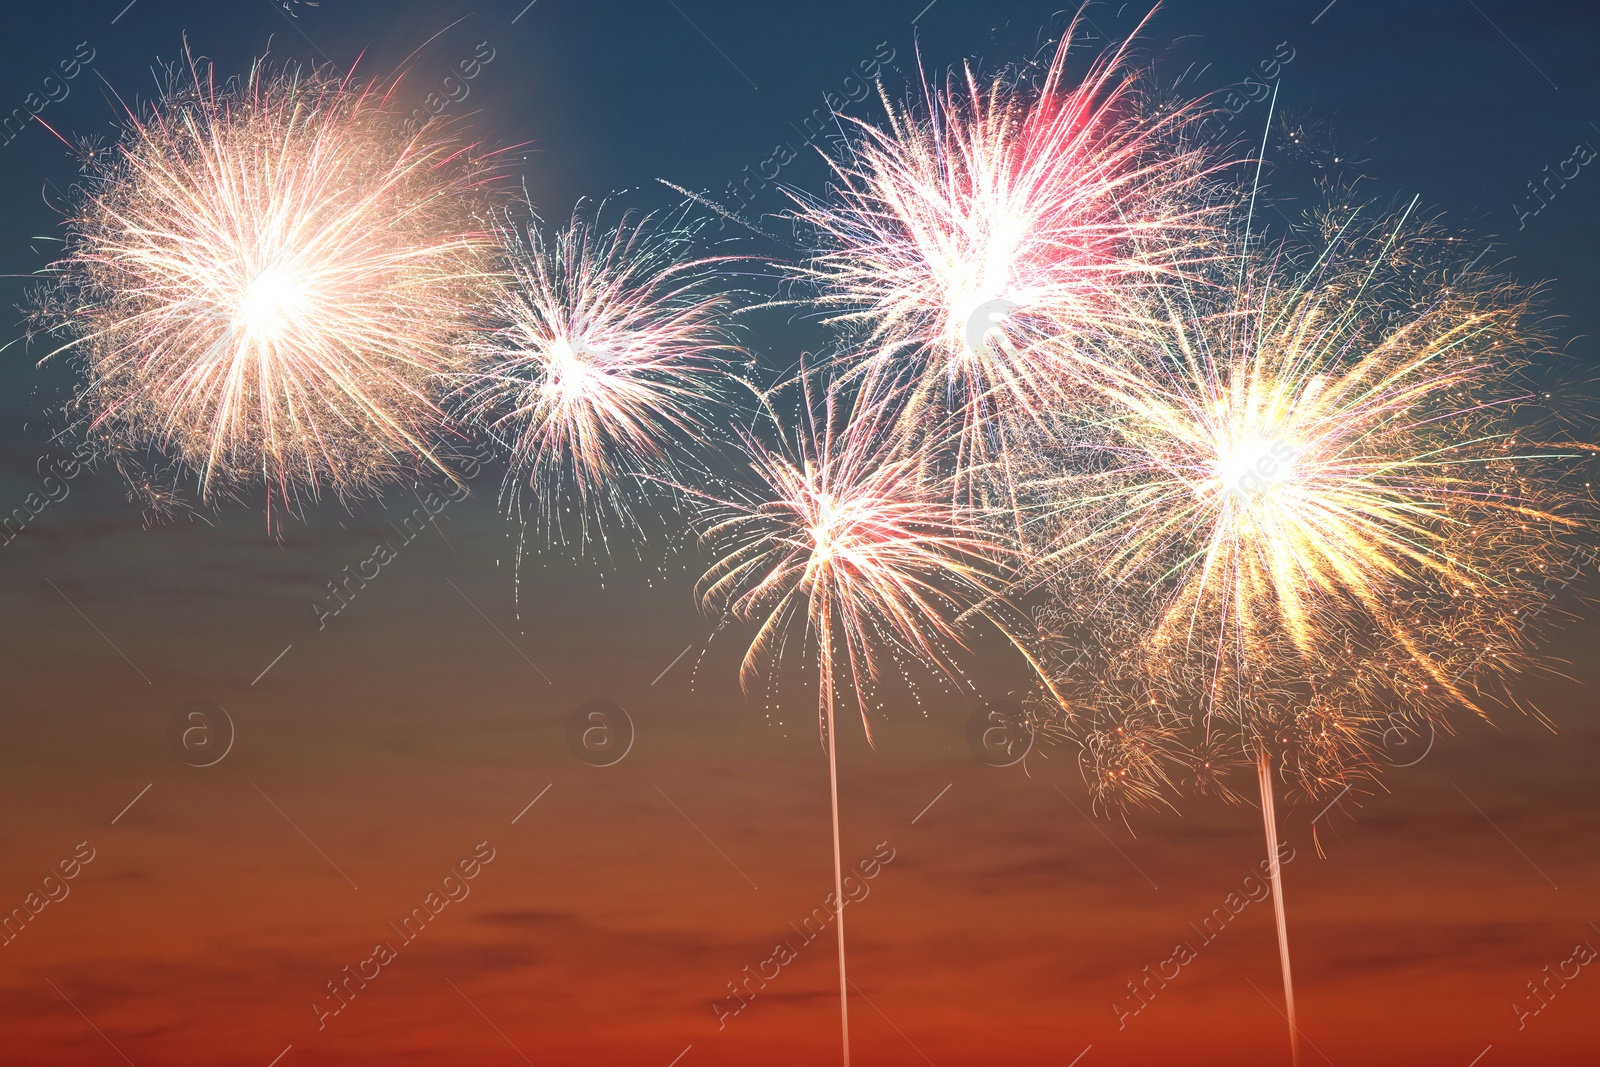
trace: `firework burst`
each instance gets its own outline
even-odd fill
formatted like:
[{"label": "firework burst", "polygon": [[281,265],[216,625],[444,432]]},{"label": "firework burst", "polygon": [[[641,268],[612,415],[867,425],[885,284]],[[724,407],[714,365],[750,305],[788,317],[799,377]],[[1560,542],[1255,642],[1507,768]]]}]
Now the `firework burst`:
[{"label": "firework burst", "polygon": [[845,160],[832,163],[836,189],[830,200],[798,199],[797,218],[817,239],[820,251],[796,271],[815,286],[828,321],[856,325],[865,332],[873,355],[860,370],[872,383],[907,394],[902,426],[923,434],[953,418],[958,471],[976,472],[1003,455],[1005,427],[1035,414],[1053,397],[1060,339],[1093,336],[1133,325],[1137,317],[1131,293],[1172,277],[1205,253],[1199,244],[1208,230],[1204,199],[1193,195],[1207,172],[1196,152],[1181,147],[1187,108],[1141,116],[1124,48],[1095,62],[1075,86],[1067,83],[1066,63],[1074,35],[1066,33],[1036,87],[1000,76],[985,87],[968,66],[937,88],[923,81],[923,104],[902,110],[888,103],[884,127],[848,118],[857,135]]},{"label": "firework burst", "polygon": [[[886,660],[930,663],[954,677],[949,652],[961,643],[952,619],[961,611],[989,600],[997,589],[996,572],[1007,556],[981,529],[952,519],[947,501],[925,484],[918,458],[886,447],[893,428],[881,399],[845,406],[831,389],[818,409],[802,368],[801,425],[776,449],[747,436],[749,483],[721,498],[700,494],[709,507],[703,538],[718,558],[699,583],[698,594],[706,611],[725,613],[759,627],[740,672],[745,689],[776,668],[791,638],[817,664],[819,719],[830,767],[836,899],[842,901],[836,756],[836,699],[842,690],[854,697],[866,724],[869,698]],[[850,1063],[842,912],[837,916],[844,1061]]]},{"label": "firework burst", "polygon": [[[1374,768],[1387,731],[1446,723],[1445,713],[1462,704],[1480,713],[1527,658],[1532,637],[1518,620],[1545,597],[1542,581],[1575,529],[1559,474],[1577,456],[1573,448],[1528,444],[1515,412],[1533,396],[1516,382],[1532,348],[1526,295],[1481,276],[1439,271],[1446,242],[1388,220],[1365,228],[1353,217],[1343,220],[1323,257],[1306,271],[1267,257],[1247,260],[1235,286],[1161,293],[1143,344],[1111,344],[1102,356],[1073,355],[1072,380],[1103,398],[1102,417],[1075,422],[1034,457],[1043,461],[1030,485],[1044,539],[1040,567],[1058,589],[1056,608],[1044,620],[1064,652],[1102,629],[1119,647],[1100,656],[1116,686],[1063,676],[1056,683],[1081,699],[1066,709],[1063,729],[1078,738],[1097,800],[1150,802],[1172,785],[1173,768],[1226,795],[1229,768],[1255,765],[1269,842],[1275,845],[1272,779],[1283,773],[1309,795],[1328,794]],[[1292,1029],[1293,1000],[1281,890],[1275,865],[1280,948]]]},{"label": "firework burst", "polygon": [[1264,261],[1225,308],[1166,298],[1146,348],[1095,361],[1079,358],[1075,379],[1102,392],[1109,414],[1075,431],[1077,449],[1098,451],[1093,461],[1036,481],[1041,498],[1068,502],[1041,522],[1056,531],[1050,560],[1091,560],[1118,588],[1141,593],[1152,607],[1150,659],[1180,672],[1198,662],[1205,689],[1227,700],[1244,681],[1271,677],[1278,662],[1296,678],[1318,660],[1335,664],[1346,645],[1377,653],[1395,672],[1371,685],[1404,691],[1408,701],[1479,706],[1483,680],[1514,668],[1524,641],[1504,622],[1539,595],[1538,575],[1576,524],[1556,507],[1564,494],[1547,476],[1574,456],[1567,447],[1545,452],[1527,444],[1514,410],[1535,397],[1514,383],[1530,348],[1525,297],[1479,278],[1462,275],[1423,294],[1386,285],[1380,271],[1401,277],[1408,252],[1392,229],[1361,238],[1349,233],[1310,276]]},{"label": "firework burst", "polygon": [[867,694],[878,678],[884,654],[899,654],[951,670],[947,649],[960,643],[950,618],[995,594],[994,572],[1006,553],[980,526],[955,522],[924,485],[916,457],[895,453],[886,446],[893,429],[882,401],[853,406],[844,420],[838,393],[829,392],[817,410],[805,385],[804,423],[786,448],[772,449],[747,436],[751,487],[710,503],[703,540],[717,549],[718,561],[702,578],[699,595],[705,607],[760,626],[740,673],[746,689],[776,668],[795,619],[804,619],[807,649],[813,644],[824,668],[821,699],[833,690],[832,659],[835,638],[844,651],[852,693]]},{"label": "firework burst", "polygon": [[121,141],[95,161],[66,222],[66,252],[37,308],[40,322],[70,339],[50,355],[69,351],[81,362],[87,379],[74,405],[86,433],[112,453],[164,452],[195,477],[202,500],[263,483],[284,504],[327,488],[343,499],[426,467],[445,472],[435,453],[441,421],[437,390],[490,265],[494,239],[476,221],[488,172],[469,147],[438,121],[407,135],[389,84],[361,85],[317,71],[252,69],[249,77],[218,87],[208,66],[191,61],[152,107],[128,114]]},{"label": "firework burst", "polygon": [[534,220],[521,229],[508,221],[501,229],[511,269],[490,300],[486,316],[493,325],[470,346],[472,362],[456,391],[467,417],[506,445],[512,457],[508,485],[533,489],[548,530],[560,530],[565,511],[575,503],[581,534],[603,514],[630,515],[626,486],[645,480],[657,483],[670,471],[673,441],[705,439],[719,379],[734,348],[728,326],[734,302],[709,286],[721,261],[691,257],[695,228],[677,220],[627,214],[615,228],[602,228],[597,215],[579,209],[569,226],[547,240]]}]

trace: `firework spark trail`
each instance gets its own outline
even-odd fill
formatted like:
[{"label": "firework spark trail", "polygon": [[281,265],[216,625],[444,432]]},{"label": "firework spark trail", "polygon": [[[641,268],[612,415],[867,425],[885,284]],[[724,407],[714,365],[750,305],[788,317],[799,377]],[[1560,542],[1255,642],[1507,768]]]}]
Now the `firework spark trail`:
[{"label": "firework spark trail", "polygon": [[1201,245],[1211,212],[1193,192],[1209,173],[1198,152],[1184,146],[1179,130],[1195,117],[1192,108],[1140,115],[1125,45],[1094,63],[1075,85],[1066,79],[1066,61],[1074,33],[1065,33],[1036,90],[997,78],[985,88],[969,66],[937,88],[922,78],[922,103],[898,109],[884,97],[887,119],[882,127],[843,115],[857,135],[844,160],[830,160],[837,188],[827,201],[795,194],[798,223],[813,234],[820,250],[794,272],[816,286],[825,321],[860,327],[871,355],[856,371],[870,390],[905,393],[901,428],[920,438],[953,421],[957,491],[972,491],[985,467],[1006,461],[1008,426],[1035,416],[1055,397],[1057,346],[1047,341],[1134,327],[1138,314],[1129,294],[1172,277],[1208,254]]},{"label": "firework spark trail", "polygon": [[[1057,679],[1069,696],[1058,729],[1079,742],[1096,802],[1158,803],[1176,766],[1200,788],[1233,797],[1224,780],[1231,765],[1254,762],[1269,842],[1275,833],[1273,772],[1278,759],[1307,796],[1326,794],[1373,770],[1383,733],[1396,720],[1446,725],[1445,714],[1462,703],[1480,714],[1529,656],[1530,639],[1517,624],[1578,524],[1562,477],[1583,446],[1527,444],[1515,411],[1533,400],[1515,382],[1537,340],[1526,331],[1527,296],[1479,274],[1437,281],[1448,244],[1403,220],[1362,225],[1354,212],[1325,226],[1329,247],[1308,269],[1257,253],[1235,282],[1159,293],[1144,344],[1115,341],[1098,354],[1076,349],[1062,363],[1074,383],[1104,398],[1099,417],[1073,412],[1052,439],[1037,437],[1026,491],[1035,517],[1036,580],[1048,584],[1057,604],[1040,619],[1063,654],[1106,631],[1126,639],[1099,656],[1100,676]],[[1294,1006],[1279,881],[1274,883],[1286,1000]]]},{"label": "firework spark trail", "polygon": [[708,286],[722,260],[690,257],[695,228],[678,217],[624,215],[615,228],[602,227],[599,215],[580,206],[570,225],[548,240],[534,218],[523,229],[508,220],[501,228],[510,270],[491,298],[485,315],[492,326],[470,345],[471,365],[458,381],[455,396],[469,421],[482,426],[511,450],[508,487],[514,499],[521,484],[533,490],[547,530],[557,532],[569,501],[575,500],[582,543],[607,514],[631,517],[623,487],[629,478],[659,482],[671,469],[670,445],[675,438],[705,439],[719,379],[734,348],[727,326],[734,302]]},{"label": "firework spark trail", "polygon": [[191,60],[156,103],[140,112],[129,109],[120,143],[93,166],[66,221],[66,251],[36,309],[36,323],[71,339],[44,358],[71,351],[83,364],[88,379],[75,402],[86,432],[116,456],[162,451],[196,478],[202,500],[262,482],[284,505],[327,488],[343,499],[425,467],[448,474],[435,452],[443,421],[436,390],[490,267],[493,239],[475,219],[493,171],[448,126],[434,120],[408,135],[391,100],[394,83],[362,85],[315,71],[253,67],[248,77],[217,87],[210,67]]},{"label": "firework spark trail", "polygon": [[1291,1051],[1293,1067],[1300,1067],[1299,1039],[1292,979],[1285,904],[1282,887],[1281,866],[1274,797],[1272,757],[1263,747],[1257,755],[1258,785],[1270,866],[1270,878],[1273,894],[1275,921],[1279,943],[1280,965],[1286,1003],[1286,1017],[1290,1032]]},{"label": "firework spark trail", "polygon": [[[994,596],[1006,552],[977,527],[953,523],[947,503],[924,482],[917,457],[884,448],[894,424],[882,400],[847,405],[830,389],[818,405],[805,367],[799,380],[801,422],[788,432],[769,403],[767,412],[782,441],[774,448],[752,434],[745,438],[750,483],[719,495],[689,487],[708,509],[702,539],[718,555],[696,592],[708,613],[726,612],[759,628],[741,666],[741,683],[748,692],[760,677],[775,673],[797,618],[803,617],[800,656],[814,649],[817,663],[819,720],[829,762],[840,969],[840,1004],[845,1063],[850,1062],[836,756],[836,699],[842,681],[856,700],[870,741],[869,703],[885,659],[931,664],[955,678],[949,652],[962,644],[952,619],[964,608]],[[839,678],[834,642],[842,643],[847,682]]]}]

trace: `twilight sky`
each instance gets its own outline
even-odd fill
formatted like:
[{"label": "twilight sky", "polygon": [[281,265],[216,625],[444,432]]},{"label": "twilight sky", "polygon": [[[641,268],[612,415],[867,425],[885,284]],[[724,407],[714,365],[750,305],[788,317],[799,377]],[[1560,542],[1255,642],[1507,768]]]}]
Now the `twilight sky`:
[{"label": "twilight sky", "polygon": [[[808,942],[799,926],[831,889],[826,765],[803,691],[784,688],[775,707],[740,695],[736,666],[750,632],[702,620],[689,594],[702,560],[665,540],[612,562],[533,552],[516,567],[519,528],[499,511],[493,467],[414,540],[395,527],[418,503],[400,494],[347,511],[330,501],[269,537],[256,501],[198,521],[146,528],[110,474],[78,472],[0,553],[0,913],[54,896],[0,947],[0,1063],[21,1065],[616,1064],[694,1067],[838,1062],[833,934]],[[872,750],[854,723],[841,733],[844,860],[873,870],[851,911],[852,1038],[859,1065],[1286,1064],[1270,901],[1202,926],[1256,871],[1262,852],[1257,812],[1203,801],[1123,823],[1096,818],[1068,752],[997,770],[974,759],[964,733],[975,698],[933,685],[892,696]],[[485,2],[90,0],[9,10],[0,39],[0,114],[46,99],[38,118],[68,139],[114,140],[117,99],[147,99],[184,46],[234,74],[261,54],[386,76],[408,60],[407,106],[418,106],[464,58],[481,64],[453,109],[492,145],[519,145],[515,174],[545,218],[565,219],[578,197],[614,194],[645,209],[677,202],[657,178],[716,197],[782,158],[780,181],[820,191],[824,168],[801,143],[828,101],[872,117],[859,73],[875,68],[893,93],[917,70],[1018,59],[1065,17],[1054,4],[967,0],[769,5],[703,0]],[[1592,611],[1550,644],[1553,671],[1528,677],[1518,692],[1555,730],[1510,711],[1406,751],[1375,793],[1280,813],[1293,858],[1284,868],[1306,1063],[1456,1067],[1584,1063],[1600,1046],[1600,970],[1589,966],[1536,1001],[1527,988],[1600,942],[1599,635]],[[1523,282],[1542,282],[1556,337],[1550,379],[1578,404],[1598,364],[1600,173],[1529,190],[1586,145],[1600,147],[1600,13],[1581,3],[1172,0],[1149,24],[1142,52],[1199,92],[1225,89],[1269,56],[1284,56],[1278,104],[1314,129],[1329,169],[1273,158],[1268,188],[1288,202],[1329,176],[1385,201],[1415,196]],[[0,298],[12,307],[49,257],[77,162],[37,121],[0,124]],[[18,312],[0,356],[0,515],[21,503],[70,452],[58,409],[71,375],[23,342]],[[568,746],[568,716],[589,700],[613,700],[633,719],[633,747],[613,767],[586,766]],[[174,710],[194,700],[226,709],[233,746],[211,767],[185,765],[168,741]],[[336,615],[319,619],[311,604],[383,540],[397,556]],[[750,339],[759,359],[778,367],[818,340],[815,328],[773,316]],[[1026,684],[1019,664],[981,646],[975,688],[1000,699]],[[1086,9],[1090,35],[1121,37],[1146,9],[1112,1]],[[782,942],[794,957],[751,998],[728,997]],[[1195,957],[1155,992],[1129,993],[1183,943]],[[778,212],[782,195],[751,179],[747,213]],[[794,250],[728,229],[739,249],[778,258]],[[431,920],[409,939],[396,929],[419,906]],[[1255,139],[1266,116],[1257,105],[1236,120]]]}]

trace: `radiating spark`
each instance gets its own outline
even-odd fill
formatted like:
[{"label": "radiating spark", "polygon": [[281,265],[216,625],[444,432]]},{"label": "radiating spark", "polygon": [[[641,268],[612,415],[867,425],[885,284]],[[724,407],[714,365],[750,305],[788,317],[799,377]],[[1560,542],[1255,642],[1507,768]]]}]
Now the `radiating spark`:
[{"label": "radiating spark", "polygon": [[894,453],[886,446],[893,429],[881,400],[847,409],[835,391],[815,407],[807,385],[802,425],[778,448],[746,435],[751,483],[719,498],[706,494],[708,518],[702,539],[717,551],[717,561],[701,580],[699,595],[706,611],[730,610],[735,618],[760,626],[740,672],[746,690],[776,666],[792,623],[798,620],[805,626],[806,644],[828,669],[821,681],[819,700],[833,691],[832,662],[834,642],[843,648],[851,693],[868,693],[880,675],[883,657],[898,655],[948,668],[948,648],[960,645],[953,616],[996,593],[995,574],[1007,552],[979,525],[954,521],[921,476],[917,457]]},{"label": "radiating spark", "polygon": [[1563,482],[1583,448],[1530,445],[1515,413],[1535,398],[1514,380],[1533,348],[1526,295],[1468,271],[1439,274],[1445,243],[1409,232],[1404,218],[1362,229],[1354,213],[1338,224],[1322,257],[1308,268],[1241,251],[1237,282],[1161,291],[1142,339],[1111,337],[1099,353],[1074,348],[1064,363],[1073,382],[1100,396],[1099,416],[1074,411],[1034,455],[1037,476],[1028,484],[1045,536],[1039,567],[1057,595],[1040,619],[1063,655],[1086,642],[1099,645],[1099,673],[1056,678],[1052,702],[1070,693],[1049,733],[1077,740],[1097,804],[1164,802],[1176,766],[1198,787],[1233,798],[1225,779],[1231,767],[1254,763],[1268,845],[1291,1050],[1298,1065],[1299,1043],[1277,844],[1274,779],[1282,773],[1311,797],[1348,789],[1351,779],[1373,773],[1385,734],[1397,726],[1446,726],[1445,713],[1464,704],[1477,712],[1529,657],[1529,612],[1546,598],[1542,580],[1577,527]]}]

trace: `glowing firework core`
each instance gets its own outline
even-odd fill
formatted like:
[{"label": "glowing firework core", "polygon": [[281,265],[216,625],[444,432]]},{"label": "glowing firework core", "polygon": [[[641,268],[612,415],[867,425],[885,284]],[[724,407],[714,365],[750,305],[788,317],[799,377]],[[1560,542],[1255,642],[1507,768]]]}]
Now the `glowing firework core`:
[{"label": "glowing firework core", "polygon": [[716,385],[732,345],[727,322],[732,303],[712,287],[714,260],[690,259],[696,228],[677,213],[660,217],[627,213],[614,225],[602,224],[599,208],[580,204],[569,225],[549,237],[538,218],[521,221],[509,215],[496,227],[507,257],[508,273],[494,286],[484,312],[492,327],[467,344],[470,364],[455,386],[463,415],[500,440],[512,452],[507,482],[515,499],[523,483],[534,492],[546,534],[604,535],[603,517],[635,523],[630,501],[672,470],[684,442],[705,440],[705,413],[718,406]]},{"label": "glowing firework core", "polygon": [[1254,440],[1221,451],[1217,464],[1217,476],[1226,495],[1236,498],[1251,498],[1263,493],[1291,476],[1293,469],[1291,465],[1297,450],[1287,442],[1280,440],[1265,441]]},{"label": "glowing firework core", "polygon": [[552,390],[563,404],[580,404],[604,391],[604,373],[596,364],[599,352],[579,340],[558,339],[550,348],[550,382]]},{"label": "glowing firework core", "polygon": [[299,321],[306,317],[311,305],[306,284],[273,267],[268,267],[259,272],[246,286],[234,317],[235,323],[244,330],[249,338],[269,342],[280,342]]},{"label": "glowing firework core", "polygon": [[1075,35],[1064,33],[1041,80],[982,79],[970,66],[921,82],[923,99],[890,106],[881,125],[841,116],[855,132],[846,151],[833,164],[834,189],[827,201],[796,195],[797,218],[813,235],[815,253],[796,272],[819,286],[825,321],[857,323],[867,335],[861,350],[867,388],[906,392],[901,434],[912,438],[949,419],[955,435],[953,502],[986,499],[982,472],[1008,470],[997,452],[1011,433],[1039,420],[1058,395],[1058,342],[1135,327],[1129,297],[1205,258],[1193,235],[1209,225],[1210,209],[1185,193],[1206,170],[1202,155],[1167,136],[1184,117],[1182,108],[1149,120],[1140,115],[1124,51],[1107,53],[1072,80],[1065,69]]},{"label": "glowing firework core", "polygon": [[807,581],[814,581],[818,571],[828,566],[840,551],[840,545],[848,536],[848,522],[841,513],[835,497],[827,491],[810,494],[809,506],[804,509],[810,513],[811,522],[808,532],[812,545],[812,556],[807,571]]},{"label": "glowing firework core", "polygon": [[965,349],[960,351],[961,359],[973,355],[984,357],[989,330],[997,329],[1013,313],[1020,309],[1022,305],[1014,300],[1002,297],[963,302],[953,307],[952,321],[956,329],[960,330],[965,342]]}]

